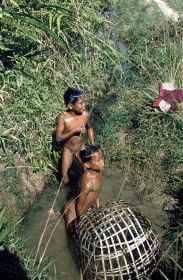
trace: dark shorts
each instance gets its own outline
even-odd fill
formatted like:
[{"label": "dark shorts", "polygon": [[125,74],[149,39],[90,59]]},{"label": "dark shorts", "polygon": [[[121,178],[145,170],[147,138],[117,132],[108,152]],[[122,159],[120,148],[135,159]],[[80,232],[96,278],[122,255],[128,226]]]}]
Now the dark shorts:
[{"label": "dark shorts", "polygon": [[67,228],[67,232],[70,240],[71,239],[77,239],[77,232],[79,221],[79,220],[80,219],[76,218],[70,223],[69,224]]}]

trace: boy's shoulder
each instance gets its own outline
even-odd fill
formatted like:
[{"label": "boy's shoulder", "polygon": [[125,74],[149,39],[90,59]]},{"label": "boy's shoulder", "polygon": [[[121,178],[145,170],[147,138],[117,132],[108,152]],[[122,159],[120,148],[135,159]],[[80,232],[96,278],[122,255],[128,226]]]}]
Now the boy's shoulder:
[{"label": "boy's shoulder", "polygon": [[87,111],[83,111],[82,114],[78,115],[74,115],[78,118],[80,118],[86,120],[89,118],[89,112]]},{"label": "boy's shoulder", "polygon": [[89,112],[88,111],[84,111],[82,114],[82,116],[87,117],[89,116]]},{"label": "boy's shoulder", "polygon": [[85,171],[82,176],[81,180],[90,181],[92,178],[92,181],[96,179],[97,177],[96,175],[96,177],[88,171]]},{"label": "boy's shoulder", "polygon": [[60,113],[58,117],[60,119],[61,118],[65,118],[71,115],[70,114],[68,111],[66,111],[61,113]]}]

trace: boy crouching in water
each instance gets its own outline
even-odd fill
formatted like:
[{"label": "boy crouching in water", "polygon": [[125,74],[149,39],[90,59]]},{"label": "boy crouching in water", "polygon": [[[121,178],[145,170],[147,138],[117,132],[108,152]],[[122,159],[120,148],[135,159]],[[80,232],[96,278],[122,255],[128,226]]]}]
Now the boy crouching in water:
[{"label": "boy crouching in water", "polygon": [[66,112],[59,115],[57,127],[56,132],[56,138],[57,142],[63,142],[64,146],[62,155],[62,159],[61,168],[63,179],[64,184],[69,184],[68,169],[70,168],[73,161],[73,155],[76,155],[77,159],[80,151],[84,144],[84,135],[87,130],[90,144],[94,144],[94,132],[89,119],[89,113],[85,109],[86,104],[85,103],[85,96],[83,92],[74,88],[70,88],[65,91],[64,97],[64,101],[67,108]]},{"label": "boy crouching in water", "polygon": [[81,178],[79,183],[80,193],[76,201],[71,200],[67,203],[65,207],[66,221],[66,225],[68,234],[71,239],[76,237],[77,233],[77,228],[80,216],[86,213],[91,206],[95,204],[99,208],[99,196],[101,191],[102,185],[102,177],[100,172],[104,167],[104,161],[102,153],[99,149],[98,145],[86,145],[80,152],[80,157],[85,167],[85,170]]}]

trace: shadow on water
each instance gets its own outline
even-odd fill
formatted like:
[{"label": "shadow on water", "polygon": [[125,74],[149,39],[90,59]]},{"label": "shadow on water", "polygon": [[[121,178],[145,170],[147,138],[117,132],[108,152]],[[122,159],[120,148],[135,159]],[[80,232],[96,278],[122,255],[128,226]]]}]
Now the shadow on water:
[{"label": "shadow on water", "polygon": [[5,249],[6,250],[0,251],[0,279],[3,280],[29,280],[31,279],[27,277],[26,273],[23,268],[17,255],[12,253]]},{"label": "shadow on water", "polygon": [[[106,202],[115,198],[123,199],[136,206],[146,217],[150,219],[158,235],[162,233],[164,222],[160,208],[151,201],[144,201],[140,199],[133,187],[124,181],[124,175],[116,173],[114,168],[110,166],[105,168],[103,172],[103,187],[101,195],[101,205]],[[49,244],[45,257],[51,257],[55,262],[57,273],[57,279],[61,280],[80,280],[80,273],[77,266],[77,261],[70,250],[66,233],[64,219],[62,218],[58,224]],[[48,215],[48,210],[50,209],[56,194],[58,187],[58,182],[54,183],[47,188],[42,196],[32,207],[25,221],[23,234],[27,241],[27,247],[31,249],[33,255],[35,255],[40,237],[46,222]],[[68,190],[64,189],[59,193],[54,210],[59,211],[64,207],[68,194]],[[56,220],[50,220],[49,225],[42,242],[39,253],[40,257],[46,245],[48,239],[56,223]],[[53,268],[50,274],[54,275]]]},{"label": "shadow on water", "polygon": [[[168,205],[164,211],[167,216],[168,221],[167,228],[167,233],[164,237],[166,243],[167,241],[170,248],[172,245],[171,251],[174,254],[169,254],[167,257],[167,261],[164,265],[164,270],[170,279],[181,280],[183,279],[183,257],[182,259],[183,253],[183,238],[182,240],[183,232],[183,188],[182,190],[183,174],[176,174],[176,176],[170,176],[169,181],[167,192],[170,195],[175,199],[176,203],[169,209]],[[173,260],[171,257],[173,255]]]}]

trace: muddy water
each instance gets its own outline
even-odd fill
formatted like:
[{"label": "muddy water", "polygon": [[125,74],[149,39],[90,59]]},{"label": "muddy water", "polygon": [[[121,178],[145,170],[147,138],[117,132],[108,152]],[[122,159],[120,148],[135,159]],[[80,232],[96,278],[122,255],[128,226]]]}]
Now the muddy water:
[{"label": "muddy water", "polygon": [[[157,233],[160,234],[163,230],[163,226],[164,222],[161,211],[152,201],[143,201],[142,197],[139,197],[134,189],[128,185],[128,183],[124,180],[124,176],[115,173],[115,172],[111,167],[105,169],[103,172],[103,188],[101,196],[101,204],[114,198],[117,198],[125,200],[134,205],[151,221]],[[75,261],[69,248],[66,234],[64,221],[62,218],[52,237],[45,255],[46,261],[50,256],[55,262],[55,269],[52,265],[51,273],[53,276],[56,268],[56,279],[61,280],[80,280],[80,274]],[[31,249],[33,255],[35,255],[40,237],[46,222],[48,216],[47,213],[53,202],[57,189],[49,187],[39,200],[32,207],[30,212],[27,216],[25,220],[23,233],[26,239],[28,248]],[[38,255],[41,256],[51,232],[57,220],[51,220],[45,235]],[[55,210],[60,211],[63,207],[66,200],[66,191],[64,192],[60,192],[55,206]]]}]

